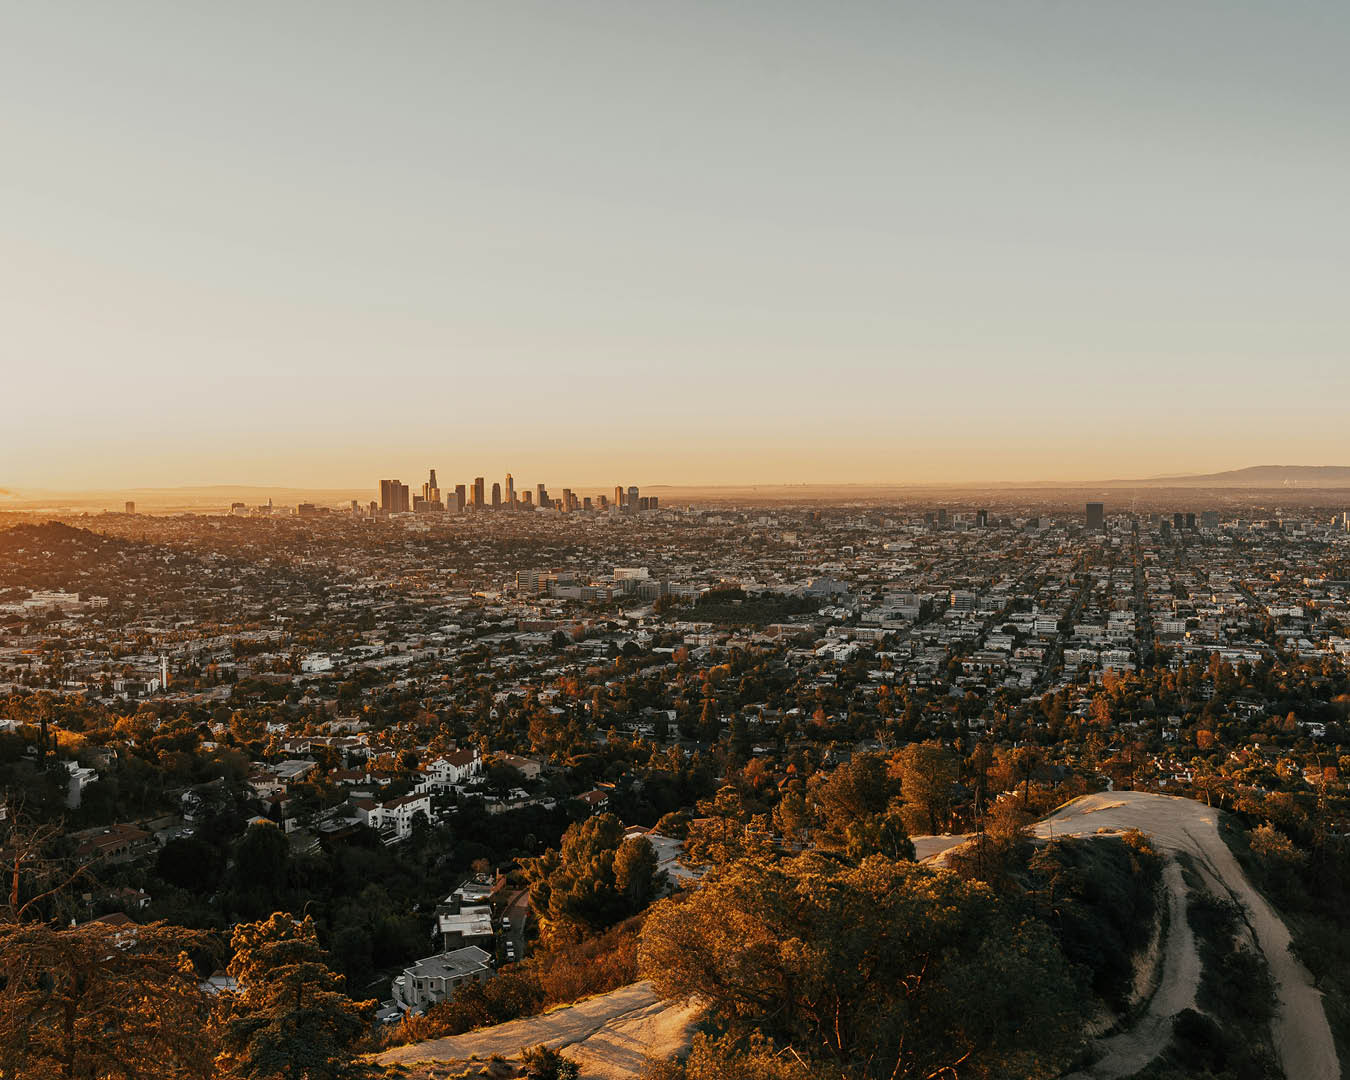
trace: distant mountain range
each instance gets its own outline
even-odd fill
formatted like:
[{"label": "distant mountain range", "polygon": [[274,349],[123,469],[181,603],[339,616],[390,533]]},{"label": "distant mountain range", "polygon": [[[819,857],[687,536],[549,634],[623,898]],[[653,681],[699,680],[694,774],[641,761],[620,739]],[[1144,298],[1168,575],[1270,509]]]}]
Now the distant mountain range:
[{"label": "distant mountain range", "polygon": [[1155,477],[1135,480],[1119,480],[1110,482],[1110,486],[1185,487],[1274,489],[1279,488],[1350,488],[1350,466],[1319,466],[1263,465],[1209,474]]}]

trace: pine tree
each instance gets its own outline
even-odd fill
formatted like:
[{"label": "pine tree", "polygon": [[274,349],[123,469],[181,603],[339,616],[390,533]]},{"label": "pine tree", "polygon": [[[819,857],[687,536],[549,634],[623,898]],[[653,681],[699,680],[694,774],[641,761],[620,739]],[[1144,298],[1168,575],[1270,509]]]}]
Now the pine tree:
[{"label": "pine tree", "polygon": [[344,979],[329,968],[327,955],[319,945],[313,920],[277,911],[267,920],[237,926],[231,939],[235,955],[227,970],[237,983],[237,989],[223,992],[213,1025],[222,1045],[217,1064],[225,1075],[250,1080],[340,1080],[361,1075],[367,1070],[354,1061],[353,1047],[368,1029],[367,1016],[375,1002],[354,1002],[344,992]]}]

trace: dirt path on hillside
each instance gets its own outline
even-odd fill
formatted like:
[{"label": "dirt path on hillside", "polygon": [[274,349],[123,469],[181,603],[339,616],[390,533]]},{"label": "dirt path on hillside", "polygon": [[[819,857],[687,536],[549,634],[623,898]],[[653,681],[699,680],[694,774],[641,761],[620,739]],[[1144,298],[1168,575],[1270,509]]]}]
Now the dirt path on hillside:
[{"label": "dirt path on hillside", "polygon": [[[1197,859],[1209,877],[1238,903],[1255,940],[1265,958],[1276,987],[1277,1009],[1272,1024],[1272,1038],[1287,1080],[1339,1080],[1341,1072],[1320,992],[1313,985],[1311,976],[1289,950],[1290,935],[1284,923],[1255,889],[1218,833],[1218,812],[1193,800],[1140,792],[1110,792],[1078,798],[1033,827],[1038,836],[1089,836],[1135,828],[1149,835],[1161,851],[1185,851]],[[1155,1009],[1153,1001],[1141,1026],[1102,1042],[1109,1055],[1081,1076],[1099,1078],[1126,1076],[1147,1064],[1130,1065],[1152,1042],[1152,1057],[1161,1052],[1170,1033],[1168,1025],[1148,1026],[1151,1019],[1175,1005],[1177,1012],[1192,1001],[1199,972],[1198,961],[1193,975],[1187,976],[1188,966],[1177,964],[1178,978],[1190,977],[1189,999],[1181,985],[1168,986],[1167,966],[1173,958],[1165,958],[1164,978],[1158,994],[1168,988],[1168,1000]],[[1184,891],[1178,917],[1174,881],[1167,882],[1172,923],[1185,922]],[[1174,946],[1174,932],[1169,926],[1168,949]],[[1115,1061],[1112,1043],[1116,1043],[1120,1058]]]},{"label": "dirt path on hillside", "polygon": [[1127,1031],[1098,1040],[1097,1045],[1103,1054],[1090,1068],[1070,1076],[1067,1080],[1107,1080],[1134,1075],[1155,1058],[1170,1039],[1173,1016],[1194,1005],[1201,969],[1201,962],[1194,937],[1186,915],[1187,887],[1176,859],[1168,858],[1163,870],[1163,883],[1168,906],[1167,932],[1162,947],[1162,969],[1158,984],[1142,1017]]},{"label": "dirt path on hillside", "polygon": [[649,1054],[661,1060],[682,1052],[690,1045],[699,1010],[695,1006],[658,1000],[649,983],[639,982],[545,1014],[454,1036],[399,1047],[376,1056],[381,1064],[404,1064],[463,1061],[475,1055],[482,1060],[494,1053],[517,1059],[522,1048],[542,1043],[566,1051],[566,1056],[580,1064],[583,1080],[630,1080],[639,1074]]},{"label": "dirt path on hillside", "polygon": [[923,835],[911,837],[915,850],[915,860],[921,862],[926,861],[964,844],[975,837],[974,833],[955,834]]}]

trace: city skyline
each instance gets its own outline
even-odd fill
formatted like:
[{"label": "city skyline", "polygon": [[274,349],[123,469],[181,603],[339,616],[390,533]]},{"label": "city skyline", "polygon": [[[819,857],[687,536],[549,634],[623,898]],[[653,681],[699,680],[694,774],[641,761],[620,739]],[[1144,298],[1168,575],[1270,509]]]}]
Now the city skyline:
[{"label": "city skyline", "polygon": [[[493,481],[489,495],[485,476],[476,476],[471,483],[458,483],[443,490],[439,487],[436,468],[432,467],[418,494],[413,487],[397,478],[385,478],[378,481],[378,499],[363,503],[357,499],[349,500],[352,512],[367,513],[372,517],[411,513],[445,513],[460,514],[468,511],[557,509],[564,512],[614,509],[629,512],[659,508],[659,496],[640,496],[640,488],[635,485],[614,487],[612,502],[605,492],[594,496],[582,496],[571,487],[564,487],[556,494],[551,494],[546,483],[538,483],[533,490],[526,488],[517,496],[512,473],[505,473],[505,483]],[[235,502],[234,507],[243,508],[245,504]]]},{"label": "city skyline", "polygon": [[1350,218],[1342,211],[1350,10],[1314,3],[1079,6],[1009,4],[675,7],[605,3],[436,6],[407,20],[357,5],[326,4],[320,36],[308,12],[282,4],[265,20],[161,3],[43,6],[1,16],[12,54],[0,74],[8,166],[0,209],[10,402],[0,434],[0,487],[26,490],[271,481],[323,488],[357,484],[377,457],[389,474],[430,458],[513,459],[525,472],[603,479],[616,459],[647,483],[1077,481],[1230,468],[1262,461],[1341,461],[1339,408],[1350,391],[1343,306]]}]

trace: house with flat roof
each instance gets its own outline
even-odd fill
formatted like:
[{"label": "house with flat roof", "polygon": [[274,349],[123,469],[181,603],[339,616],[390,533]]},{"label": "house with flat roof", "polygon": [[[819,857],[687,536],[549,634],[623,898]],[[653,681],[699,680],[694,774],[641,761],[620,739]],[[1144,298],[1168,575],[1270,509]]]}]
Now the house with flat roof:
[{"label": "house with flat roof", "polygon": [[420,1014],[432,1005],[452,998],[459,987],[468,982],[482,982],[492,977],[491,955],[483,949],[473,945],[417,960],[392,981],[392,995],[394,1002],[405,1012]]}]

